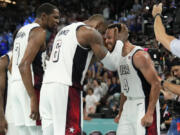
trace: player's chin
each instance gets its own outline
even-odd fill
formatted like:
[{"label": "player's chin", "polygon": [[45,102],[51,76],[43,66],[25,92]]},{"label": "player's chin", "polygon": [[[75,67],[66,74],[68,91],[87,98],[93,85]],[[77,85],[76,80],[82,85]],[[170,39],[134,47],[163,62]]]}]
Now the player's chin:
[{"label": "player's chin", "polygon": [[57,30],[58,26],[59,25],[54,25],[53,28],[55,30]]},{"label": "player's chin", "polygon": [[56,29],[57,31],[57,26],[51,26],[53,27],[49,27],[48,30],[51,32],[55,31]]}]

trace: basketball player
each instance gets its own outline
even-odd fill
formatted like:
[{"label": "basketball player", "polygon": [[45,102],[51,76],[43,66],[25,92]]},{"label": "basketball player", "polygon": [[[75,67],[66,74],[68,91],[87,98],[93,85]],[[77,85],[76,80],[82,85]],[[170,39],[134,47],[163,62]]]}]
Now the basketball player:
[{"label": "basketball player", "polygon": [[19,135],[39,135],[41,131],[40,127],[36,127],[36,120],[39,120],[39,112],[38,97],[42,82],[43,73],[44,73],[43,69],[45,57],[44,51],[46,50],[46,43],[45,45],[46,37],[46,29],[51,30],[57,27],[59,20],[59,10],[53,5],[48,3],[44,3],[37,9],[35,22],[22,27],[18,32],[15,39],[14,44],[13,54],[12,69],[12,82],[13,80],[12,87],[14,88],[13,99],[13,110],[15,118],[15,124],[17,127]]},{"label": "basketball player", "polygon": [[[11,80],[11,75],[12,57],[12,51],[9,51],[8,53],[1,57],[0,58],[0,135],[12,135],[16,134],[18,135],[17,130],[15,127],[14,122],[14,120],[12,114],[12,97]],[[13,34],[13,43],[15,38],[15,37],[17,33],[17,31],[16,30]]]},{"label": "basketball player", "polygon": [[[160,135],[160,131],[158,127],[160,123],[156,123],[159,121],[159,110],[156,110],[156,103],[158,99],[160,90],[160,83],[152,61],[148,53],[144,52],[142,48],[138,46],[133,45],[127,40],[124,44],[122,51],[122,55],[119,55],[120,59],[115,63],[118,63],[118,72],[121,84],[121,90],[122,90],[120,102],[120,108],[118,116],[115,118],[115,122],[119,122],[117,131],[117,135]],[[114,34],[114,30],[118,29],[120,32],[122,24],[113,24],[108,27],[106,34],[106,44],[109,45],[114,46],[115,42]]]},{"label": "basketball player", "polygon": [[[10,66],[10,60],[12,55],[12,51],[10,51],[10,52],[0,58],[0,135],[12,135],[16,134],[18,135],[17,131],[14,124],[14,120],[12,114],[12,99],[11,92],[12,94],[11,83]],[[5,115],[4,113],[5,111]]]},{"label": "basketball player", "polygon": [[87,21],[74,23],[65,27],[57,33],[53,46],[53,48],[43,81],[43,84],[41,89],[40,106],[40,112],[42,119],[43,135],[80,135],[82,130],[81,124],[81,96],[82,84],[86,73],[90,63],[93,56],[94,55],[100,60],[105,64],[103,65],[109,66],[109,68],[113,68],[114,66],[112,62],[114,55],[120,53],[122,42],[126,40],[129,34],[125,31],[122,32],[124,36],[118,35],[118,39],[120,40],[116,46],[112,54],[111,55],[103,45],[103,39],[100,33],[104,33],[107,25],[106,24],[103,15],[92,15]]}]

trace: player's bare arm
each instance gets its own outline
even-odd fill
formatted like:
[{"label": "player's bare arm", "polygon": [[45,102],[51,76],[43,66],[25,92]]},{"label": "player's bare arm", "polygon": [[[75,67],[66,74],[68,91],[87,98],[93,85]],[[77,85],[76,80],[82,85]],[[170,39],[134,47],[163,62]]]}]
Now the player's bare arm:
[{"label": "player's bare arm", "polygon": [[150,126],[152,124],[153,120],[153,116],[157,100],[158,100],[159,95],[161,86],[160,85],[160,81],[159,81],[157,73],[154,67],[154,65],[148,53],[147,53],[143,51],[139,51],[134,55],[133,60],[135,67],[140,70],[141,74],[142,73],[146,80],[151,86],[151,91],[149,97],[149,103],[147,111],[145,115],[142,119],[141,122],[143,126]]},{"label": "player's bare arm", "polygon": [[98,59],[99,60],[103,59],[106,55],[108,51],[107,50],[104,46],[103,44],[103,40],[101,34],[99,32],[92,28],[87,26],[83,26],[85,27],[81,27],[77,33],[77,37],[79,42],[83,47],[87,48],[91,48],[93,51],[95,55]]},{"label": "player's bare arm", "polygon": [[127,99],[127,97],[122,93],[121,92],[120,99],[120,103],[119,112],[117,116],[116,116],[114,120],[117,124],[118,123],[122,113],[124,104]]},{"label": "player's bare arm", "polygon": [[[105,65],[103,66],[109,70],[114,71],[118,68],[115,67],[117,66],[115,62],[113,61],[118,58],[116,54],[121,51],[121,50],[117,48],[121,48],[120,45],[116,46],[113,52],[111,53],[107,50],[103,44],[103,40],[101,34],[97,31],[94,29],[87,26],[84,26],[79,29],[77,33],[77,37],[79,42],[82,46],[87,48],[91,48],[94,53],[94,54],[98,60],[102,60],[100,61]],[[105,61],[102,61],[103,60]]]},{"label": "player's bare arm", "polygon": [[8,59],[6,55],[4,57],[3,55],[0,59],[0,134],[5,134],[6,130],[7,132],[7,126],[8,128],[7,122],[5,118],[4,109],[4,97],[6,81],[6,71],[8,67]]},{"label": "player's bare arm", "polygon": [[39,116],[39,110],[37,96],[36,96],[32,81],[31,66],[32,63],[39,50],[41,50],[41,48],[43,48],[46,36],[46,34],[45,30],[40,27],[36,28],[34,28],[30,33],[30,34],[27,47],[25,53],[19,66],[19,68],[23,82],[27,91],[29,96],[30,96],[31,102],[31,113],[30,117],[35,120],[37,120]]}]

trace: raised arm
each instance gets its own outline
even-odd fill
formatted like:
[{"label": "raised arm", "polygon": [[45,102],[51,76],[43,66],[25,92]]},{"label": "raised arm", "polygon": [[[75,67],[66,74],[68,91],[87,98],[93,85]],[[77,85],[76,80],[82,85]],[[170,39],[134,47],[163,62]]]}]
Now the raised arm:
[{"label": "raised arm", "polygon": [[158,99],[160,91],[161,85],[160,87],[160,82],[158,78],[158,76],[151,59],[148,53],[147,53],[143,51],[139,51],[134,55],[133,60],[135,67],[140,70],[140,71],[143,75],[146,80],[151,86],[151,88],[149,98],[149,102],[148,106],[147,111],[141,122],[143,126],[150,126],[152,124],[153,120],[153,116],[155,109],[156,103]]},{"label": "raised arm", "polygon": [[6,130],[7,132],[7,128],[8,124],[7,126],[7,120],[6,122],[4,111],[5,113],[4,106],[4,96],[6,84],[6,77],[7,79],[6,74],[8,66],[8,59],[6,55],[5,55],[1,57],[0,58],[0,134],[5,134]]},{"label": "raised arm", "polygon": [[19,68],[21,75],[22,79],[28,94],[31,100],[31,113],[30,117],[35,120],[38,119],[39,115],[38,100],[36,95],[35,92],[32,81],[31,66],[32,63],[39,50],[41,49],[45,42],[46,32],[40,27],[33,29],[30,33],[30,34],[27,47],[23,57],[19,66]]},{"label": "raised arm", "polygon": [[156,38],[164,47],[170,51],[171,51],[170,45],[171,41],[175,39],[176,38],[167,34],[164,26],[162,22],[161,16],[162,8],[162,3],[158,4],[160,5],[154,5],[153,9],[152,14],[155,20],[154,21],[154,30]]}]

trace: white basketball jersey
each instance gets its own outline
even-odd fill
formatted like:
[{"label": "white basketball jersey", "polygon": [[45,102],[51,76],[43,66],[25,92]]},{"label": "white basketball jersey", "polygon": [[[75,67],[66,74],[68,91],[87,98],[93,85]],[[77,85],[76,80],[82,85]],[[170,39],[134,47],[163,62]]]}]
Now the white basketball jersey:
[{"label": "white basketball jersey", "polygon": [[25,51],[27,47],[29,36],[30,31],[34,28],[36,27],[40,27],[40,25],[36,23],[33,23],[26,25],[21,28],[18,32],[14,41],[13,55],[12,68],[12,81],[15,81],[22,80],[21,77],[18,66],[19,66],[20,63],[24,55]]},{"label": "white basketball jersey", "polygon": [[141,72],[137,69],[135,67],[133,64],[133,55],[139,50],[144,50],[140,47],[136,46],[128,55],[124,57],[122,55],[119,63],[118,72],[121,84],[121,90],[124,94],[125,96],[130,97],[147,97],[150,92],[150,88],[151,88],[147,81],[145,79]]},{"label": "white basketball jersey", "polygon": [[58,33],[55,38],[52,51],[50,58],[50,60],[47,65],[47,70],[46,68],[44,79],[43,77],[43,82],[46,83],[57,82],[65,84],[70,86],[74,84],[74,83],[78,84],[82,84],[86,73],[88,69],[93,54],[92,50],[83,47],[78,43],[76,33],[78,28],[81,26],[85,25],[84,23],[80,22],[76,23],[74,23],[65,27],[60,31]]},{"label": "white basketball jersey", "polygon": [[[7,98],[6,105],[5,116],[8,123],[13,123],[14,121],[12,114],[12,95],[11,82],[12,84],[11,79],[11,75],[8,69],[7,71],[7,80],[8,78],[7,83]],[[6,54],[10,62],[12,55],[12,51],[11,51]]]}]

